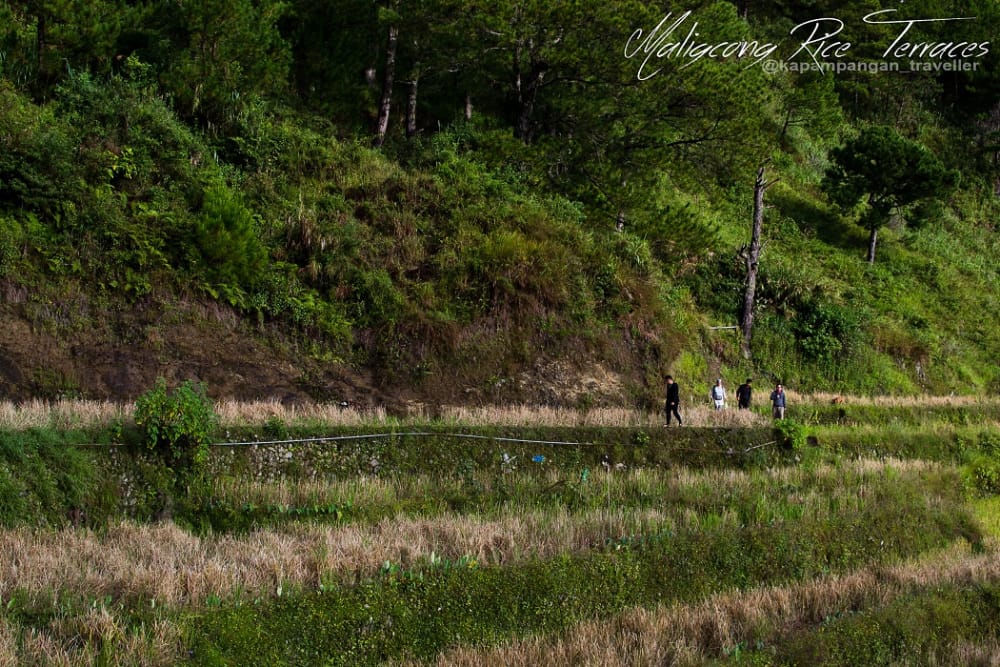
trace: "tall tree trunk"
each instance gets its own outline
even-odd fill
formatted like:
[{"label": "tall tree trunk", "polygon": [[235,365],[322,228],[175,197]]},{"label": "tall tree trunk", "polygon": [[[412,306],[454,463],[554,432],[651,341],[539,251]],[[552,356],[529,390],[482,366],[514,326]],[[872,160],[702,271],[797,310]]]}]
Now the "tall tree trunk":
[{"label": "tall tree trunk", "polygon": [[46,47],[47,23],[44,9],[40,9],[37,22],[36,41],[36,80],[41,77],[43,64],[43,54]]},{"label": "tall tree trunk", "polygon": [[415,65],[408,89],[405,131],[407,138],[411,138],[417,134],[417,109],[418,95],[419,73],[419,65]]},{"label": "tall tree trunk", "polygon": [[466,92],[465,96],[464,115],[465,121],[469,121],[472,119],[473,109],[471,94],[468,92]]},{"label": "tall tree trunk", "polygon": [[389,27],[385,66],[382,85],[382,91],[376,127],[376,136],[374,142],[375,147],[383,145],[387,133],[392,99],[392,89],[394,80],[396,55],[398,39],[398,26],[394,25]]},{"label": "tall tree trunk", "polygon": [[518,113],[515,129],[515,136],[525,142],[529,142],[531,135],[531,121],[538,90],[544,79],[547,67],[544,63],[532,63],[530,70],[527,75],[522,75],[521,68],[521,51],[519,47],[515,54],[515,89]]},{"label": "tall tree trunk", "polygon": [[878,228],[874,226],[870,230],[869,244],[868,247],[867,262],[870,264],[875,264],[875,259],[878,229]]},{"label": "tall tree trunk", "polygon": [[784,145],[785,140],[789,126],[790,126],[793,114],[793,109],[788,109],[786,113],[780,133],[779,138],[779,144]]},{"label": "tall tree trunk", "polygon": [[747,275],[743,301],[741,324],[742,339],[741,350],[744,357],[749,360],[751,356],[751,343],[754,314],[755,295],[760,256],[762,249],[761,237],[762,232],[764,204],[763,200],[766,189],[778,181],[765,182],[764,175],[765,169],[762,165],[758,170],[755,182],[754,194],[753,224],[750,244],[745,256]]}]

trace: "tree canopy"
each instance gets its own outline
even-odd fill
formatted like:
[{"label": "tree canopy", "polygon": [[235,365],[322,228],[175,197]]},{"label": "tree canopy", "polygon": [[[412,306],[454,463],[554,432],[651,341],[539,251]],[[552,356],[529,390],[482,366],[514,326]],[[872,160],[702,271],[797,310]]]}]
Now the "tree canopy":
[{"label": "tree canopy", "polygon": [[891,128],[884,126],[867,126],[857,136],[831,152],[832,166],[827,172],[824,184],[833,201],[844,208],[851,209],[863,199],[866,207],[857,220],[871,232],[867,261],[874,262],[877,230],[888,222],[892,213],[918,201],[944,197],[957,187],[960,177],[959,170],[947,168],[937,156],[922,144],[904,137]]}]

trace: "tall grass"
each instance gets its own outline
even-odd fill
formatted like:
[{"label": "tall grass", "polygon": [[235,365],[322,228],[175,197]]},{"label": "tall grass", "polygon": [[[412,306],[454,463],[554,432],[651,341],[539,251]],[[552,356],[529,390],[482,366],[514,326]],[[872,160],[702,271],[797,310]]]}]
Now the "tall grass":
[{"label": "tall grass", "polygon": [[132,407],[121,403],[105,401],[71,400],[47,401],[36,399],[16,404],[9,401],[0,401],[0,430],[25,430],[35,428],[46,428],[66,430],[92,428],[106,428],[114,423],[131,417]]},{"label": "tall grass", "polygon": [[[586,410],[540,406],[514,405],[479,407],[446,406],[434,409],[416,405],[403,416],[390,416],[384,407],[361,408],[325,403],[284,404],[277,401],[239,401],[225,399],[214,403],[220,425],[226,428],[260,426],[274,420],[291,427],[351,426],[415,424],[435,422],[459,425],[525,426],[608,426],[615,427],[656,426],[662,424],[662,415],[623,408],[594,408]],[[55,401],[34,400],[23,403],[0,402],[0,429],[21,430],[32,428],[75,429],[104,428],[132,419],[133,405],[106,401],[59,400]],[[760,425],[767,421],[761,414],[747,411],[729,410],[717,412],[707,406],[691,406],[683,412],[686,424],[696,426],[718,426],[727,427]]]},{"label": "tall grass", "polygon": [[18,563],[16,577],[4,577],[0,596],[8,597],[16,592],[39,596],[65,588],[95,598],[157,599],[157,604],[201,606],[211,596],[228,597],[238,593],[272,596],[282,589],[310,587],[373,576],[386,561],[407,567],[431,560],[432,554],[453,560],[467,555],[482,564],[500,565],[603,547],[608,536],[655,532],[671,525],[657,511],[635,512],[612,510],[574,517],[564,512],[550,512],[486,521],[467,516],[450,516],[433,519],[387,520],[370,527],[331,527],[299,525],[236,536],[198,537],[172,524],[150,525],[120,523],[99,534],[88,530],[37,531],[21,530],[0,533],[0,562]]},{"label": "tall grass", "polygon": [[973,505],[976,516],[983,528],[985,532],[1000,540],[1000,496],[994,496],[987,498],[978,500]]},{"label": "tall grass", "polygon": [[220,420],[220,424],[225,427],[258,426],[272,420],[276,420],[288,426],[343,426],[392,424],[400,422],[397,418],[389,416],[383,407],[358,408],[332,403],[317,403],[285,404],[275,401],[238,401],[226,399],[215,402],[215,408]]},{"label": "tall grass", "polygon": [[39,667],[70,667],[100,665],[110,667],[162,667],[179,664],[181,651],[181,638],[176,625],[162,619],[137,627],[120,611],[96,604],[85,610],[59,617],[46,629],[17,627],[0,618],[0,667],[21,667],[34,664]]},{"label": "tall grass", "polygon": [[951,648],[950,654],[946,655],[938,662],[942,665],[961,665],[967,667],[1000,667],[1000,639],[993,639],[980,642],[963,642],[956,645]]},{"label": "tall grass", "polygon": [[990,395],[953,395],[937,396],[931,395],[897,396],[866,396],[820,392],[799,394],[789,390],[789,402],[794,403],[801,403],[807,405],[817,404],[821,405],[830,404],[868,406],[891,408],[933,407],[958,407],[997,406],[1000,402],[1000,398]]},{"label": "tall grass", "polygon": [[[519,405],[506,405],[502,406],[466,407],[451,406],[442,408],[437,414],[442,421],[458,425],[537,426],[655,427],[664,425],[664,416],[659,413],[651,413],[625,408],[593,408],[586,410],[541,406]],[[759,426],[770,421],[758,412],[732,409],[717,411],[707,405],[682,406],[681,412],[685,425],[694,426],[742,427]]]}]

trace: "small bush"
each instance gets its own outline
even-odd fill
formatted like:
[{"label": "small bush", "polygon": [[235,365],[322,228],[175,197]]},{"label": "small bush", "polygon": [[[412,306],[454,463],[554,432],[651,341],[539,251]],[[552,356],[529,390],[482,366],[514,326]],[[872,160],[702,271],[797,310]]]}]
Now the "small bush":
[{"label": "small bush", "polygon": [[985,496],[1000,494],[1000,462],[997,458],[986,456],[978,456],[967,468],[966,484],[969,489],[978,495]]},{"label": "small bush", "polygon": [[807,428],[803,425],[792,419],[784,419],[776,422],[774,428],[775,437],[781,446],[787,449],[795,450],[803,447],[807,441]]},{"label": "small bush", "polygon": [[195,219],[193,245],[197,250],[203,272],[214,284],[247,289],[255,288],[267,265],[267,252],[260,240],[259,220],[244,204],[238,195],[223,185],[214,185],[206,190],[200,215]]},{"label": "small bush", "polygon": [[135,413],[135,423],[145,431],[145,446],[157,455],[171,468],[177,472],[194,474],[203,468],[207,459],[209,434],[218,420],[211,401],[206,395],[204,385],[197,385],[189,380],[169,393],[164,379],[160,378],[153,389],[139,397],[136,402]]}]

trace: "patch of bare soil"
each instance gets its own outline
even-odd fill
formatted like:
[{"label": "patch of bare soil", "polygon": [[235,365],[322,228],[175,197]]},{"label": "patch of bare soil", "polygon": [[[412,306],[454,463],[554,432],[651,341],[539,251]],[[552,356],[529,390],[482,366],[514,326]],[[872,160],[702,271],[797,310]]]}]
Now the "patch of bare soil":
[{"label": "patch of bare soil", "polygon": [[150,388],[159,376],[174,384],[188,379],[205,383],[214,397],[246,400],[267,398],[289,403],[315,401],[345,401],[358,406],[393,405],[372,383],[365,373],[342,363],[320,362],[303,351],[300,344],[274,331],[259,329],[215,306],[171,303],[151,304],[140,313],[106,313],[99,317],[81,318],[68,325],[34,317],[17,304],[0,304],[0,399],[13,400],[67,396],[87,398],[129,400]]},{"label": "patch of bare soil", "polygon": [[[571,338],[554,344],[529,327],[484,327],[480,322],[459,333],[459,339],[431,345],[423,338],[380,340],[372,331],[356,343],[356,358],[369,360],[367,367],[338,358],[303,332],[255,322],[218,303],[194,301],[171,295],[151,297],[133,307],[98,306],[79,292],[60,301],[20,292],[9,298],[0,290],[0,400],[69,397],[129,401],[150,388],[160,376],[173,385],[189,379],[206,384],[212,397],[242,400],[277,400],[287,404],[315,402],[345,402],[358,408],[381,407],[393,414],[405,414],[413,406],[467,405],[532,404],[557,407],[628,406],[644,388],[645,368],[659,366],[662,355],[658,347],[626,340],[609,340],[596,347]],[[371,354],[393,346],[404,351],[422,350],[418,360],[403,361],[406,355]]]}]

